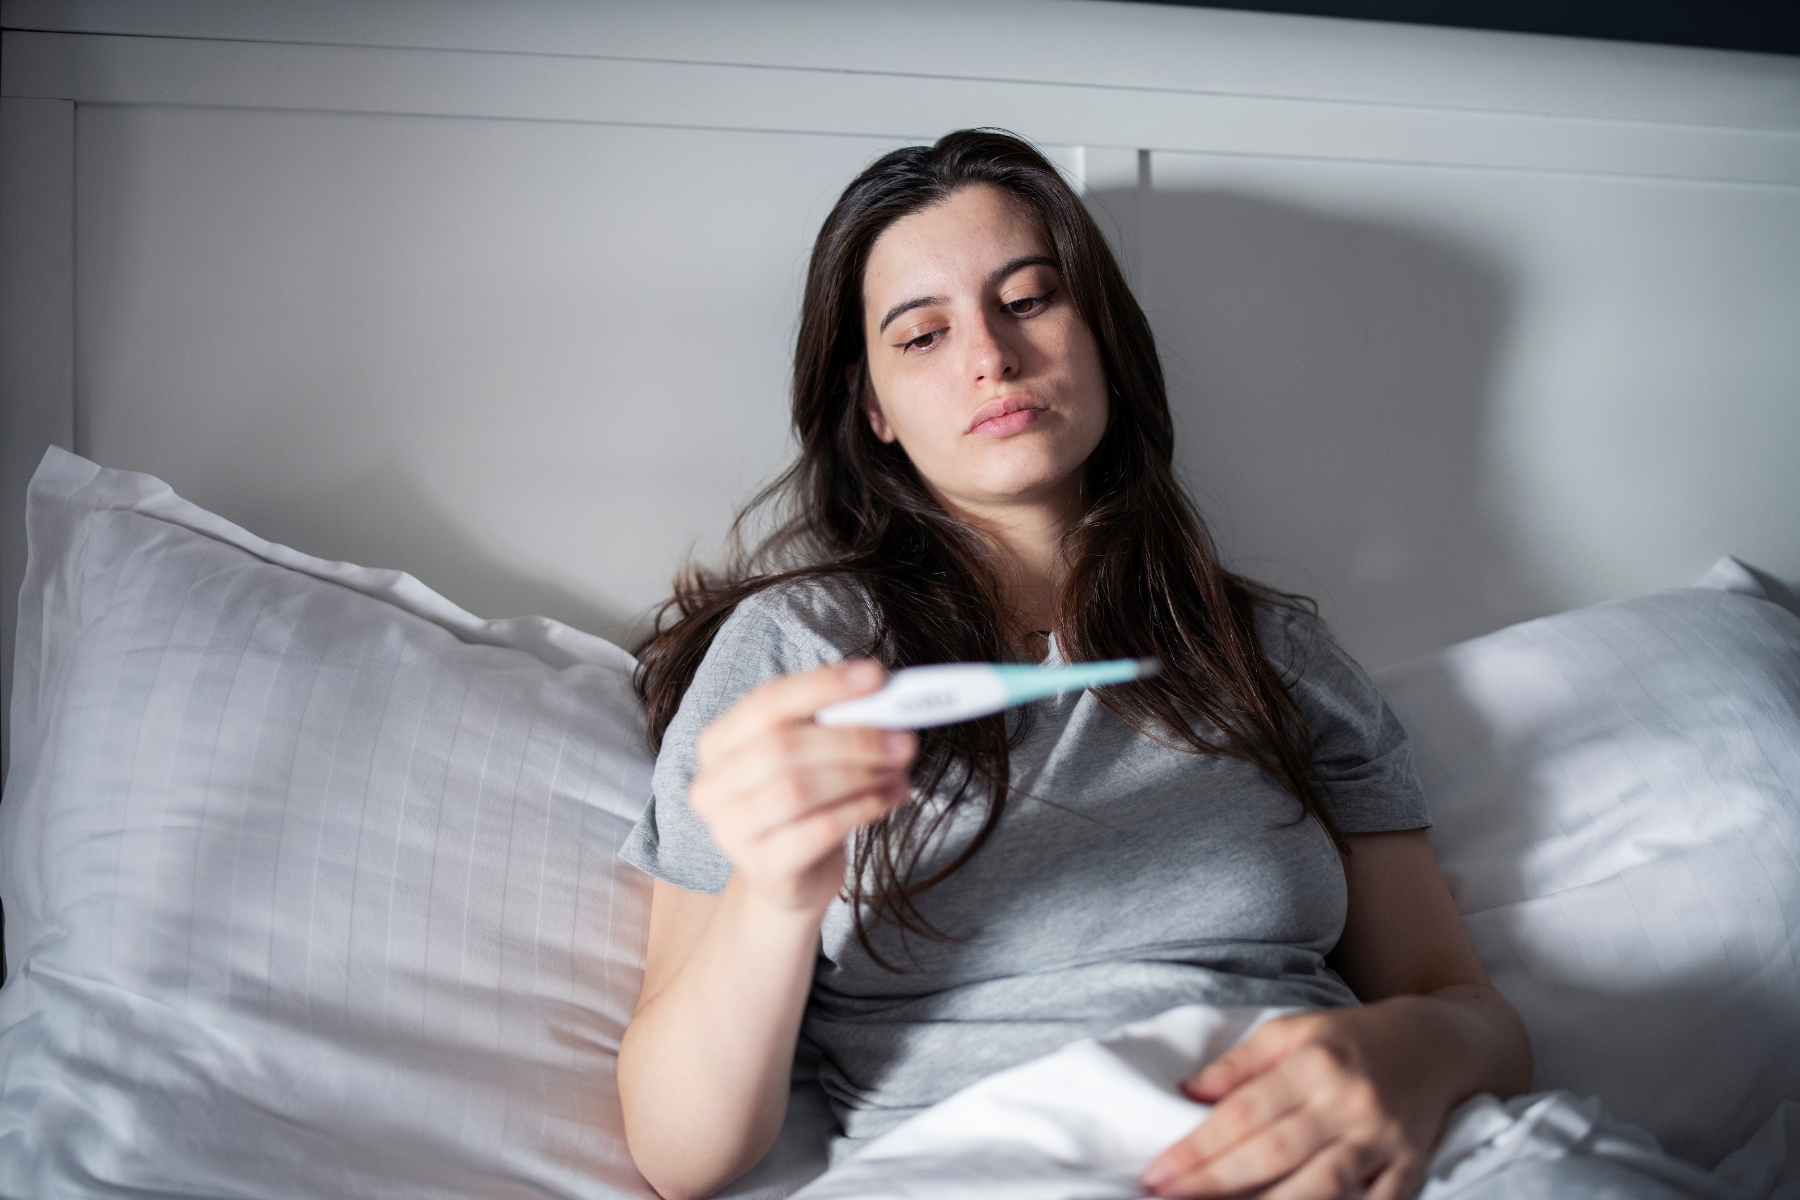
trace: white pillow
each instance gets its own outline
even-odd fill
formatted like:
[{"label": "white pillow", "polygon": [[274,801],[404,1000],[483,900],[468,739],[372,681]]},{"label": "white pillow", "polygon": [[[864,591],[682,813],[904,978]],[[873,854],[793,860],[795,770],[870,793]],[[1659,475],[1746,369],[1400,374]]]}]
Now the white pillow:
[{"label": "white pillow", "polygon": [[648,881],[614,854],[649,793],[650,765],[624,651],[543,618],[481,622],[404,575],[320,561],[268,543],[177,498],[163,483],[51,450],[30,485],[28,574],[21,598],[10,776],[0,814],[0,884],[11,973],[0,993],[0,1195],[284,1196],[650,1196],[622,1145],[613,1057],[639,988]]},{"label": "white pillow", "polygon": [[1719,565],[1706,581],[1733,591],[1681,589],[1559,614],[1457,645],[1379,675],[1382,690],[1414,737],[1421,777],[1435,823],[1430,838],[1485,964],[1530,1028],[1536,1062],[1535,1087],[1599,1095],[1614,1113],[1653,1132],[1669,1152],[1707,1168],[1748,1139],[1784,1099],[1800,1099],[1800,616],[1764,598],[1753,573]]}]

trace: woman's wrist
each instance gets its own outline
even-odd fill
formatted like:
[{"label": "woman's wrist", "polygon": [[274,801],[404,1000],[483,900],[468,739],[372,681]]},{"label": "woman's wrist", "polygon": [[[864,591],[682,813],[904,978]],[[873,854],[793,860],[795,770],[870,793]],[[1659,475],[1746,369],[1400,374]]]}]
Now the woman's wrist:
[{"label": "woman's wrist", "polygon": [[1533,1064],[1529,1035],[1522,1019],[1508,1001],[1492,985],[1458,984],[1437,990],[1430,998],[1454,1006],[1481,1061],[1481,1078],[1472,1091],[1491,1092],[1503,1099],[1530,1091],[1532,1082]]},{"label": "woman's wrist", "polygon": [[816,939],[825,912],[836,897],[827,897],[823,903],[808,905],[789,904],[766,895],[741,874],[734,872],[721,896],[735,913],[735,919],[749,924],[773,937]]},{"label": "woman's wrist", "polygon": [[1485,1091],[1506,1098],[1529,1090],[1532,1069],[1528,1037],[1515,1011],[1493,988],[1474,984],[1457,984],[1422,995],[1401,995],[1378,1003],[1394,1009],[1396,1015],[1429,1050],[1423,1058],[1447,1108],[1471,1096]]}]

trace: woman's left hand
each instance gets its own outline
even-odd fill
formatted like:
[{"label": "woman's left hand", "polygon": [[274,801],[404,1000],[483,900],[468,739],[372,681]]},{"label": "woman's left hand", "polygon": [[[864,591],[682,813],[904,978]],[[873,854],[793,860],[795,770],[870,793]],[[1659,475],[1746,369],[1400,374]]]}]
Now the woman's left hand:
[{"label": "woman's left hand", "polygon": [[1416,1193],[1449,1109],[1468,1092],[1465,1084],[1442,1070],[1460,1058],[1455,1029],[1429,996],[1402,996],[1361,1007],[1312,1012],[1273,1020],[1182,1085],[1192,1099],[1215,1106],[1205,1121],[1192,1133],[1157,1156],[1142,1175],[1142,1185],[1157,1197],[1213,1197],[1253,1195],[1271,1200],[1324,1200],[1365,1196],[1372,1200],[1408,1200]]}]

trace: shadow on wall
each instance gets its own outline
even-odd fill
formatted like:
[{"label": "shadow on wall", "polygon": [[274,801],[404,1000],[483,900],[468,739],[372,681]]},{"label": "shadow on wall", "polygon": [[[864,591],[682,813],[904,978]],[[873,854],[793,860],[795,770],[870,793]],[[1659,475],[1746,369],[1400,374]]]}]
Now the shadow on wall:
[{"label": "shadow on wall", "polygon": [[[1497,264],[1430,231],[1301,208],[1288,201],[1228,190],[1155,190],[1145,203],[1137,291],[1155,329],[1177,423],[1177,465],[1233,567],[1278,587],[1314,596],[1350,651],[1371,668],[1554,610],[1534,580],[1530,562],[1485,509],[1482,444],[1496,368],[1515,299]],[[1102,207],[1137,203],[1137,193],[1098,193]]]}]

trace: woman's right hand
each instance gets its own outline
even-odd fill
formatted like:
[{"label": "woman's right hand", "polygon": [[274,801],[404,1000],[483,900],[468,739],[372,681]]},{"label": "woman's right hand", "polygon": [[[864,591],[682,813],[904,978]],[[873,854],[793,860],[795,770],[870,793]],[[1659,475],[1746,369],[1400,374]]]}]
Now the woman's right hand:
[{"label": "woman's right hand", "polygon": [[700,767],[689,785],[689,802],[734,870],[720,896],[686,890],[659,879],[653,886],[643,988],[619,1049],[618,1076],[628,1146],[644,1177],[665,1197],[708,1196],[763,1157],[776,1140],[786,1111],[795,1047],[816,963],[822,914],[845,885],[845,838],[906,802],[916,741],[911,733],[815,725],[810,718],[823,707],[875,691],[886,677],[879,664],[859,660],[780,677],[750,692],[707,727],[695,744]]},{"label": "woman's right hand", "polygon": [[704,730],[695,744],[700,768],[689,786],[689,803],[742,883],[765,902],[781,909],[821,914],[844,887],[845,841],[852,833],[906,803],[910,796],[908,770],[918,746],[912,732],[815,725],[810,718],[823,707],[877,691],[887,676],[877,662],[854,660],[776,678],[752,690]]}]

